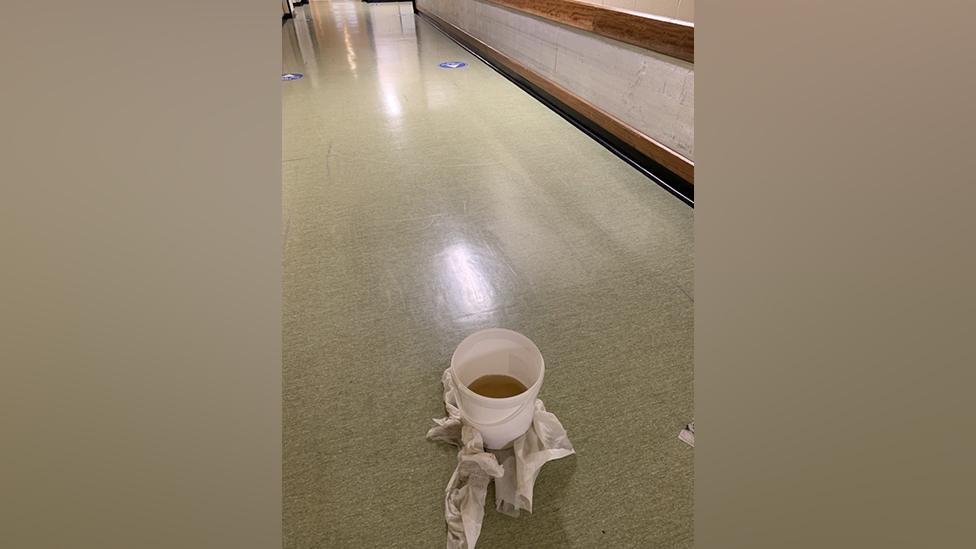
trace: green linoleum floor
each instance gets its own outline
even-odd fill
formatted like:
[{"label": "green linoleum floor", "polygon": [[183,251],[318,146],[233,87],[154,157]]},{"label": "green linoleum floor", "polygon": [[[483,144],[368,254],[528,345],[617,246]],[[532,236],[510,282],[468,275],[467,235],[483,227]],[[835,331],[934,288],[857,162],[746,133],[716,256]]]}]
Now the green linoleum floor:
[{"label": "green linoleum floor", "polygon": [[[283,27],[284,72],[305,72],[303,80],[283,82],[284,316],[284,535],[286,548],[443,547],[443,490],[456,463],[454,450],[424,439],[432,418],[443,416],[440,377],[457,343],[474,330],[494,326],[516,329],[534,340],[547,358],[546,380],[540,396],[565,425],[578,454],[546,465],[536,484],[534,513],[514,520],[489,510],[478,548],[611,547],[683,548],[692,546],[692,450],[676,437],[693,416],[693,211],[411,13],[409,4],[313,1]],[[437,65],[450,59],[468,62],[466,69],[446,70]]]}]

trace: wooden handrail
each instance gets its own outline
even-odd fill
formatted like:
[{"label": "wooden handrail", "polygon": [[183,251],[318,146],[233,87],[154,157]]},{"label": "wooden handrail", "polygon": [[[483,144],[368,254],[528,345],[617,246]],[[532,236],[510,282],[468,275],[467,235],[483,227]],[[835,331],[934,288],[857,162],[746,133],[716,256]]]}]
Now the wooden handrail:
[{"label": "wooden handrail", "polygon": [[694,23],[681,21],[573,0],[481,0],[490,3],[586,31],[693,63],[694,59]]}]

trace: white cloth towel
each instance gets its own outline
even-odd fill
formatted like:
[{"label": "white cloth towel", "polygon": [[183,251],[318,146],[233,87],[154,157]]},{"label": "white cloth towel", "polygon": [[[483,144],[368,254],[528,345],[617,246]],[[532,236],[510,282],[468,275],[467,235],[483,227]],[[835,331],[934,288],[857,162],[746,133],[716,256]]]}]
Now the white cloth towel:
[{"label": "white cloth towel", "polygon": [[449,370],[445,370],[442,379],[446,417],[434,420],[436,424],[427,434],[428,440],[444,442],[459,447],[458,464],[447,486],[445,496],[445,517],[447,524],[447,549],[474,549],[482,527],[488,484],[494,479],[497,511],[517,517],[522,509],[531,512],[534,483],[542,467],[546,462],[573,454],[574,450],[563,427],[554,414],[547,412],[541,399],[535,400],[535,413],[532,425],[526,434],[515,440],[511,448],[503,450],[484,450],[481,434],[474,428],[462,422],[457,402],[456,388]]}]

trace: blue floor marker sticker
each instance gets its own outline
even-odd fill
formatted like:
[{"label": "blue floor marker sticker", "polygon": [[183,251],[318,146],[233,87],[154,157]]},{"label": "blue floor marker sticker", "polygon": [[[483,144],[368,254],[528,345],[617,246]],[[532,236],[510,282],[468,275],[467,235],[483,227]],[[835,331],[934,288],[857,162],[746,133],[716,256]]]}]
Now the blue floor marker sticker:
[{"label": "blue floor marker sticker", "polygon": [[458,61],[451,61],[447,62],[439,63],[439,67],[449,69],[453,69],[462,68],[468,65],[464,62]]},{"label": "blue floor marker sticker", "polygon": [[286,73],[281,75],[281,81],[289,81],[301,79],[304,75],[301,73]]}]

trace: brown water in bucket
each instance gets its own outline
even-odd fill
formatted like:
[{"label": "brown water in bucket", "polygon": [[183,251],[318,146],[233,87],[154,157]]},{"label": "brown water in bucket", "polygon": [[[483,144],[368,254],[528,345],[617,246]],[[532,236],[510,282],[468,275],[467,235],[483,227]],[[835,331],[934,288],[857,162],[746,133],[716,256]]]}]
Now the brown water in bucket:
[{"label": "brown water in bucket", "polygon": [[511,376],[495,374],[489,374],[478,378],[468,385],[468,388],[479,395],[491,398],[508,398],[523,393],[528,388],[517,379]]}]

